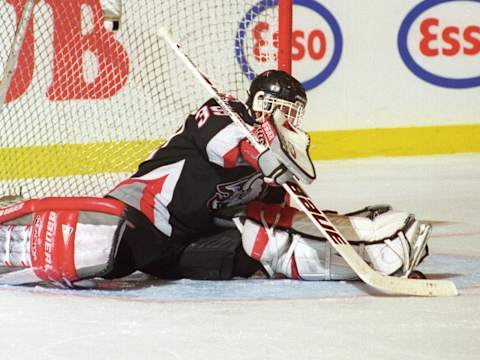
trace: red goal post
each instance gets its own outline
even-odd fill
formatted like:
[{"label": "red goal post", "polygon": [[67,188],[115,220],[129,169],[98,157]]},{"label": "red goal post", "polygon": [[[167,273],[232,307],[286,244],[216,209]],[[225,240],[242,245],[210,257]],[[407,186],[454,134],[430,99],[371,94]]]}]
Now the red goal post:
[{"label": "red goal post", "polygon": [[292,73],[292,40],[293,18],[293,0],[279,0],[279,17],[278,26],[279,30],[278,53],[278,69],[286,72],[290,74]]},{"label": "red goal post", "polygon": [[[220,88],[242,100],[246,98],[249,83],[255,74],[269,68],[279,68],[291,72],[291,44],[292,0],[161,0],[1,0],[0,8],[0,196],[22,193],[26,198],[49,196],[102,195],[127,176],[185,119],[186,115],[200,105],[208,96],[156,34],[160,26],[168,27],[182,43],[186,52]],[[120,6],[119,30],[106,21],[105,14],[110,18],[116,15],[108,9],[109,3]]]}]

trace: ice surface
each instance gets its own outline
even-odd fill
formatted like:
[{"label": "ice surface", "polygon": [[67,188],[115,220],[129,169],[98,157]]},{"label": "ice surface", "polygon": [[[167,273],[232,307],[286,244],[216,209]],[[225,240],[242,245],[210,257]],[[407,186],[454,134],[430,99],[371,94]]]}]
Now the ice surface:
[{"label": "ice surface", "polygon": [[62,290],[37,287],[0,287],[1,324],[0,337],[0,359],[292,359],[480,359],[480,154],[461,154],[449,156],[390,158],[377,158],[316,163],[318,181],[308,189],[321,208],[347,211],[378,203],[387,203],[435,223],[430,245],[432,255],[420,267],[430,278],[454,280],[461,295],[454,298],[420,298],[383,295],[359,282],[304,282],[285,280],[236,280],[228,282],[174,281],[145,280],[139,285],[140,276],[112,283],[102,283],[104,290]]}]

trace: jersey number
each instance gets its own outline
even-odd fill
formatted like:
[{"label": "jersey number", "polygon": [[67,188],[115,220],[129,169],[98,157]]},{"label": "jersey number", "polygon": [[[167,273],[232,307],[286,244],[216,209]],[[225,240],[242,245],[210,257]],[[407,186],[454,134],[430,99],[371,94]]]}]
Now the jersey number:
[{"label": "jersey number", "polygon": [[225,114],[223,110],[220,106],[209,106],[205,105],[196,112],[195,119],[196,119],[198,128],[201,128],[206,122],[209,118],[210,116],[215,115],[220,116],[224,116]]}]

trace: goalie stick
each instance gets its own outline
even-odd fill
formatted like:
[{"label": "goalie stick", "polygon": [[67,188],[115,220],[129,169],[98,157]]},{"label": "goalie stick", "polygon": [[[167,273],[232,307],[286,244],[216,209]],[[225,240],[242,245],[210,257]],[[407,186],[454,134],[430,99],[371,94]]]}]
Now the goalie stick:
[{"label": "goalie stick", "polygon": [[[282,185],[288,194],[297,202],[300,208],[309,218],[331,245],[342,257],[346,262],[365,283],[376,289],[387,293],[420,296],[457,296],[457,290],[453,282],[445,280],[432,280],[412,279],[383,275],[373,269],[367,264],[321,210],[317,207],[313,201],[296,181]],[[241,128],[252,145],[261,153],[266,150],[265,146],[259,143],[248,127],[241,118],[231,107],[225,94],[221,93],[210,80],[206,77],[183,51],[178,43],[174,41],[166,28],[160,28],[158,34],[164,39],[195,77],[230,117],[235,124]]]}]

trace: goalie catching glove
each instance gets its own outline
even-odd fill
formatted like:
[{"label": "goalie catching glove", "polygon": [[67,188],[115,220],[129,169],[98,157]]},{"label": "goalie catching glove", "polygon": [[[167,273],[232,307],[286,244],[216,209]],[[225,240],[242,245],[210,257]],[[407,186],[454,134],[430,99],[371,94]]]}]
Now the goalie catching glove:
[{"label": "goalie catching glove", "polygon": [[[281,274],[289,278],[308,280],[352,280],[358,278],[354,272],[318,232],[306,215],[293,208],[254,202],[249,205],[242,231],[242,243],[247,254],[261,263],[270,275]],[[421,223],[410,214],[393,210],[388,206],[368,207],[363,210],[345,215],[327,213],[329,218],[341,233],[345,236],[367,263],[382,274],[408,276],[428,254],[427,242],[432,226]]]},{"label": "goalie catching glove", "polygon": [[296,178],[304,183],[310,184],[316,177],[315,170],[309,154],[310,139],[307,133],[294,126],[289,122],[280,108],[277,108],[268,119],[265,119],[255,130],[255,134],[261,144],[268,146],[268,149],[260,154],[246,139],[241,144],[241,153],[245,160],[255,168],[261,171],[264,176],[264,181],[270,185],[281,185]]}]

